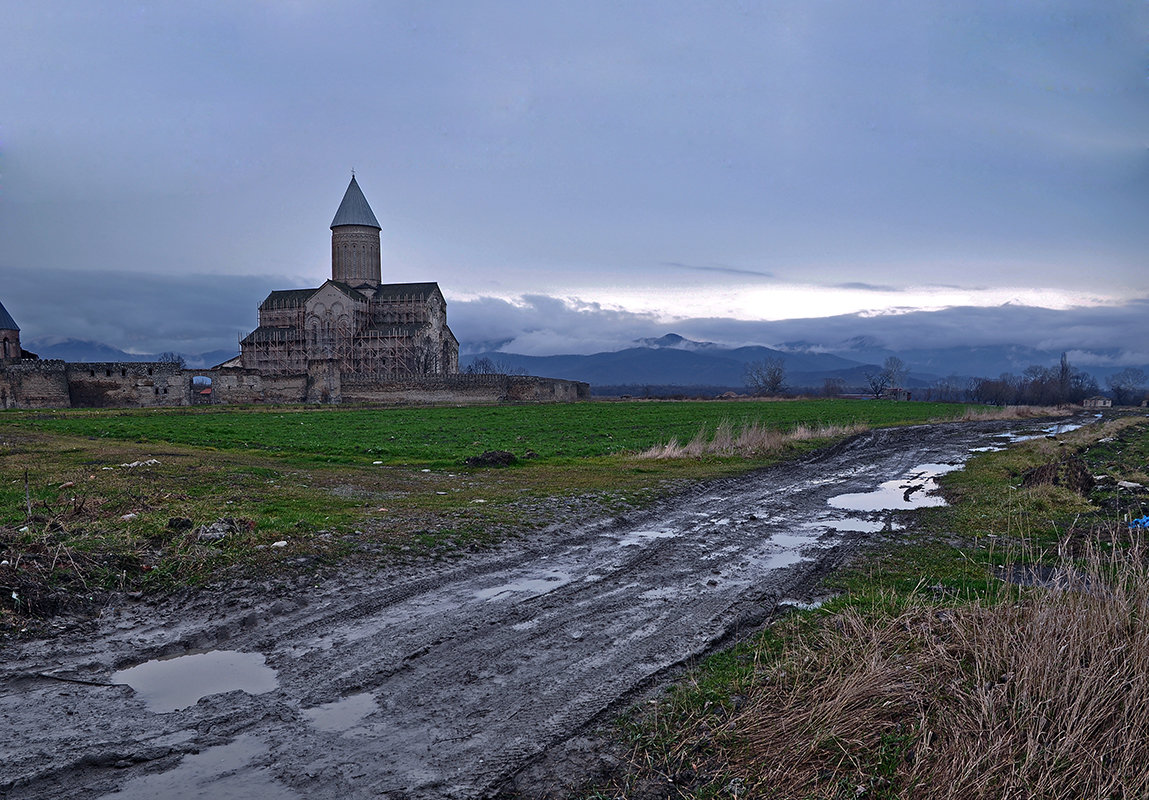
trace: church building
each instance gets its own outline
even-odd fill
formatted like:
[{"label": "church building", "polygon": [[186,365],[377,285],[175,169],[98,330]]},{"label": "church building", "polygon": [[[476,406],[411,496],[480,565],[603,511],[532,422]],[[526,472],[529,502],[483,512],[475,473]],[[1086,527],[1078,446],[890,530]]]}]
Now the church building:
[{"label": "church building", "polygon": [[240,366],[269,376],[307,373],[312,362],[326,361],[346,379],[366,382],[458,374],[458,343],[446,322],[446,301],[435,282],[387,284],[381,282],[380,225],[353,175],[330,227],[332,232],[332,277],[317,288],[272,291],[259,307],[259,326],[241,341]]},{"label": "church building", "polygon": [[0,340],[2,340],[2,350],[0,350],[0,364],[7,364],[20,361],[23,352],[21,347],[19,335],[19,327],[5,308],[0,302]]}]

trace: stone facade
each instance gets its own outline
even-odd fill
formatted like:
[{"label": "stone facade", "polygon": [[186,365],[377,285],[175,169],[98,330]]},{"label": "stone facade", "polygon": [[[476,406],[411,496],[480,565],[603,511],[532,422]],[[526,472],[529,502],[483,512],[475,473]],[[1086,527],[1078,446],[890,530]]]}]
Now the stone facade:
[{"label": "stone facade", "polygon": [[190,406],[192,394],[191,376],[177,364],[161,362],[126,362],[70,363],[58,360],[26,359],[20,362],[4,365],[0,370],[0,407],[9,408],[128,407]]}]

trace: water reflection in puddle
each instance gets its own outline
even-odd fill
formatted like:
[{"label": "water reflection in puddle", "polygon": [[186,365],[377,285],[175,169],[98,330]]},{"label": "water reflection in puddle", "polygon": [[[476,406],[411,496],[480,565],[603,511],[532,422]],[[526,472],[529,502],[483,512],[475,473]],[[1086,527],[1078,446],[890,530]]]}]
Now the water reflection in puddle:
[{"label": "water reflection in puddle", "polygon": [[1089,420],[1082,422],[1076,422],[1056,423],[1041,429],[1035,433],[1016,433],[1006,434],[1010,442],[1023,442],[1045,437],[1055,437],[1062,434],[1077,430],[1092,422],[1094,420]]},{"label": "water reflection in puddle", "polygon": [[267,767],[251,767],[251,761],[268,753],[268,746],[256,737],[244,734],[225,745],[208,748],[199,753],[185,756],[177,767],[166,772],[141,776],[127,781],[119,791],[103,796],[102,800],[155,800],[159,798],[174,800],[247,800],[251,798],[280,798],[294,800],[301,797],[289,788],[275,781]]},{"label": "water reflection in puddle", "polygon": [[263,654],[221,650],[214,650],[153,660],[131,668],[117,671],[111,677],[111,683],[128,685],[144,700],[151,711],[168,712],[191,706],[203,697],[236,690],[258,695],[278,687],[275,671],[268,667]]},{"label": "water reflection in puddle", "polygon": [[945,505],[945,499],[933,493],[937,488],[936,477],[961,468],[958,464],[925,464],[917,466],[907,477],[884,482],[874,491],[839,495],[829,499],[828,504],[835,508],[858,511],[904,510]]},{"label": "water reflection in puddle", "polygon": [[815,528],[832,529],[840,532],[861,533],[876,533],[886,529],[887,523],[879,520],[854,519],[850,518],[838,519],[829,518],[824,520],[811,523],[807,523],[806,527]]},{"label": "water reflection in puddle", "polygon": [[308,717],[314,726],[323,732],[344,732],[349,730],[362,720],[380,708],[371,693],[361,693],[348,696],[337,701],[302,710],[304,715]]}]

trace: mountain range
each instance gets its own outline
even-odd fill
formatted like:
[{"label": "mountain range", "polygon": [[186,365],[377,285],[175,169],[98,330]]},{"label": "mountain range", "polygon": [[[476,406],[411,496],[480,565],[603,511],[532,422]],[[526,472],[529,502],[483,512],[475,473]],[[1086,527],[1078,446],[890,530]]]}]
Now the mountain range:
[{"label": "mountain range", "polygon": [[[774,347],[755,346],[727,347],[716,343],[692,341],[675,334],[637,340],[632,348],[586,355],[532,356],[500,352],[473,353],[460,359],[462,369],[484,357],[506,371],[590,382],[593,392],[601,394],[639,394],[649,387],[657,387],[659,394],[672,387],[745,391],[745,370],[749,362],[782,359],[788,388],[821,389],[828,379],[840,379],[848,391],[865,391],[867,375],[879,371],[887,358],[894,355],[904,361],[909,371],[903,385],[911,389],[936,385],[942,378],[959,387],[972,377],[996,377],[1004,373],[1019,374],[1032,365],[1047,367],[1057,364],[1062,353],[1018,346],[942,347],[894,351],[869,338],[860,337],[836,344],[833,348],[809,342],[790,342]],[[1099,381],[1127,365],[1082,366]],[[1094,359],[1102,363],[1110,354],[1092,353]],[[1135,365],[1148,373],[1149,365]]]},{"label": "mountain range", "polygon": [[[856,337],[830,346],[806,341],[787,342],[773,347],[752,345],[731,347],[711,342],[694,341],[673,333],[661,337],[637,339],[630,348],[600,353],[535,356],[495,351],[476,352],[459,357],[463,369],[481,359],[487,359],[501,371],[590,382],[594,394],[664,394],[676,391],[745,391],[744,376],[748,363],[781,358],[786,374],[786,385],[792,389],[821,389],[828,379],[839,379],[848,391],[866,391],[866,376],[880,370],[885,359],[893,355],[903,360],[909,371],[904,383],[908,389],[935,386],[942,378],[961,386],[971,377],[996,377],[1004,373],[1021,374],[1029,365],[1054,366],[1062,353],[1012,345],[995,346],[918,348],[894,352],[869,337]],[[130,353],[102,343],[75,339],[29,341],[25,347],[46,359],[61,359],[76,362],[157,360],[158,354]],[[219,350],[196,354],[180,353],[189,368],[209,368],[237,355],[234,350]],[[1104,364],[1110,353],[1088,353],[1090,363],[1074,364],[1104,384],[1104,378],[1127,365]],[[1149,365],[1134,365],[1149,374]]]}]

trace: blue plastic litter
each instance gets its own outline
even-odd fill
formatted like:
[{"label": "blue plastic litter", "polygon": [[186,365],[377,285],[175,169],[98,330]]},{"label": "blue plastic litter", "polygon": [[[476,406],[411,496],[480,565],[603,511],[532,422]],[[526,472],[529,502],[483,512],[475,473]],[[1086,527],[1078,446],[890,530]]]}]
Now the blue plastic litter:
[{"label": "blue plastic litter", "polygon": [[1149,516],[1144,516],[1140,518],[1129,521],[1129,529],[1135,529],[1139,528],[1144,529],[1149,529]]}]

